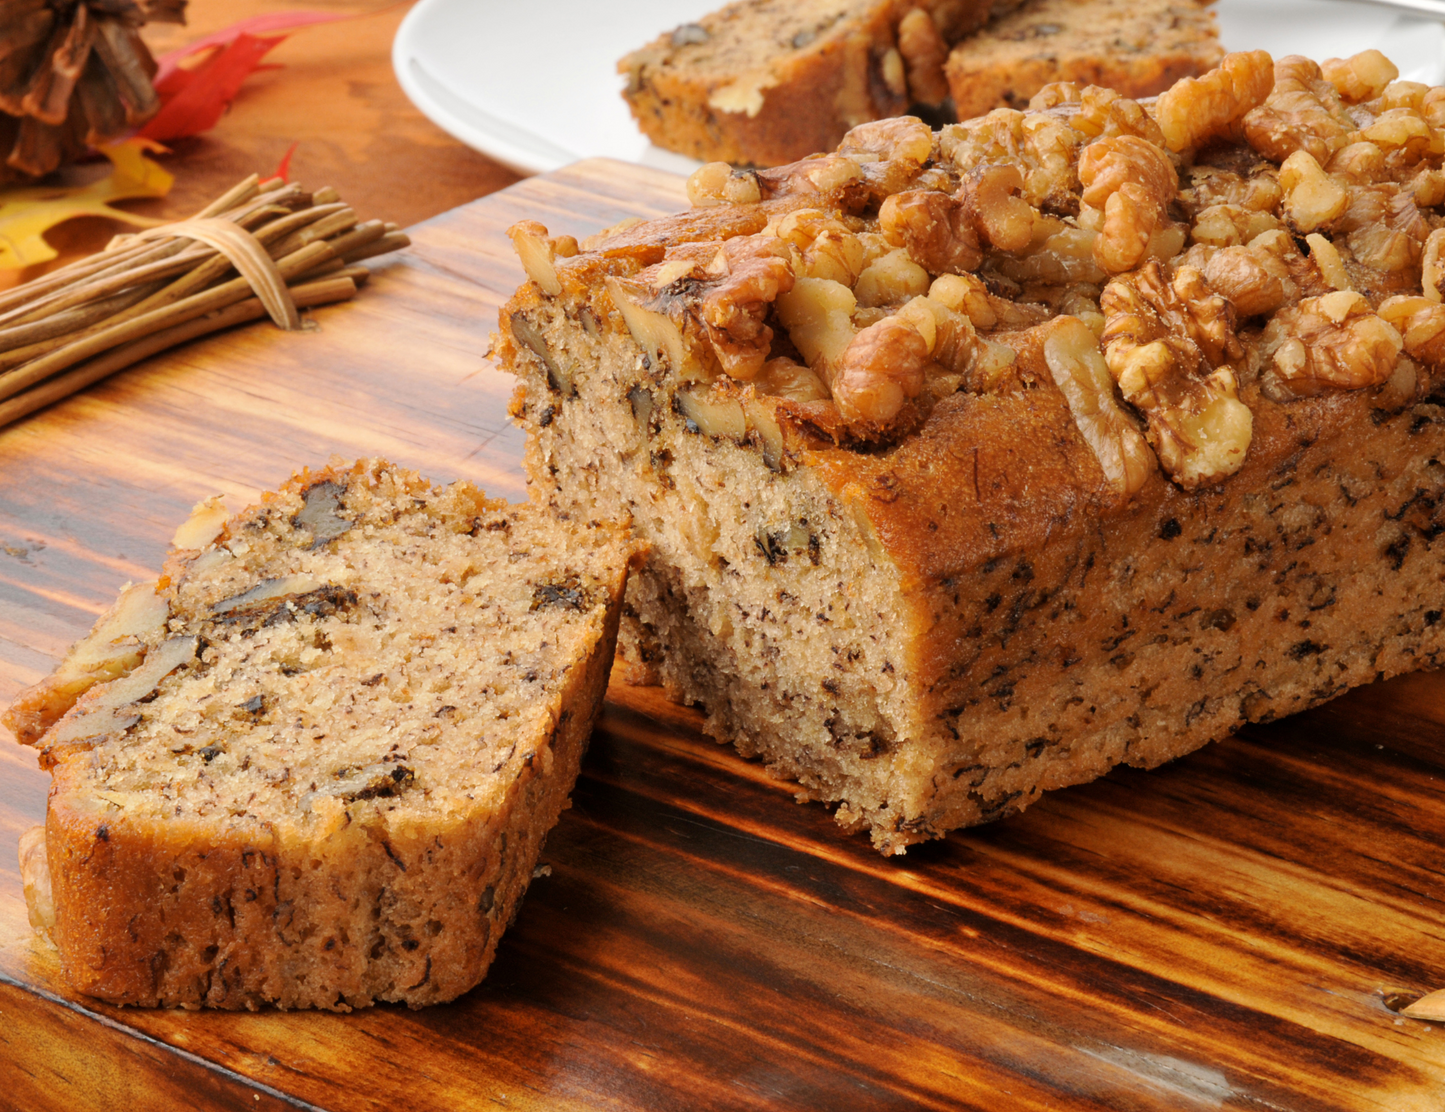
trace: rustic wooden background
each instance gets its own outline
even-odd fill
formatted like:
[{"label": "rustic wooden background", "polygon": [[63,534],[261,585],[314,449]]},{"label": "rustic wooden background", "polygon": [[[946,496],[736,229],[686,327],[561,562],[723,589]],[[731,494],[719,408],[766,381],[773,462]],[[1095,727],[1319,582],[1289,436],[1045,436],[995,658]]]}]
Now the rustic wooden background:
[{"label": "rustic wooden background", "polygon": [[[1395,1014],[1399,1006],[1445,984],[1441,843],[1445,840],[1445,678],[1425,674],[1362,689],[1313,712],[1230,739],[1151,774],[1130,770],[1051,796],[1022,815],[885,860],[759,769],[698,734],[696,717],[644,689],[613,689],[573,801],[543,855],[552,873],[537,880],[485,983],[458,1002],[418,1012],[387,1006],[346,1015],[119,1010],[72,994],[27,927],[15,857],[19,832],[42,818],[47,781],[29,752],[0,736],[0,1107],[32,1110],[197,1107],[451,1110],[486,1107],[542,1109],[1210,1109],[1435,1112],[1445,1106],[1445,1030]],[[683,204],[680,180],[619,163],[592,162],[500,192],[414,228],[415,247],[389,259],[356,301],[314,312],[319,331],[291,335],[257,324],[154,359],[0,433],[0,700],[43,674],[127,580],[155,574],[171,531],[193,502],[219,490],[237,507],[299,467],[339,454],[383,454],[443,481],[465,475],[496,493],[521,498],[520,437],[504,417],[510,381],[484,359],[499,303],[522,277],[502,229],[524,216],[581,236],[626,214],[670,212]]]}]

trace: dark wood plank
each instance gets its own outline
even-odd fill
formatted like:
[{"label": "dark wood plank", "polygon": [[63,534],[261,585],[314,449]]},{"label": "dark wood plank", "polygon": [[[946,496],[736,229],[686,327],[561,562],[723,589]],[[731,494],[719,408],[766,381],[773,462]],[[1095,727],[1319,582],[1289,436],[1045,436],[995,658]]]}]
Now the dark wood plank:
[{"label": "dark wood plank", "polygon": [[[285,1100],[322,1108],[809,1108],[1425,1110],[1445,1104],[1445,1032],[1391,1010],[1445,983],[1445,886],[1437,848],[1445,838],[1445,679],[1429,674],[1371,686],[1304,715],[1247,732],[1152,773],[1121,769],[1095,784],[1055,794],[1020,816],[885,860],[838,830],[824,807],[794,805],[789,788],[698,733],[698,717],[648,689],[614,688],[573,800],[544,855],[552,873],[538,878],[485,983],[460,1001],[415,1013],[387,1006],[349,1015],[184,1013],[117,1009],[74,996],[28,931],[14,856],[20,830],[42,817],[47,779],[19,746],[0,742],[0,1057],[23,1107],[84,1107],[108,1086],[159,1100],[193,1083],[208,1107]],[[382,453],[442,480],[465,475],[501,495],[524,497],[519,437],[504,418],[511,382],[484,360],[498,305],[521,277],[503,229],[523,217],[581,237],[625,215],[668,212],[684,204],[679,180],[620,164],[590,162],[490,197],[415,229],[416,247],[389,262],[356,302],[318,312],[319,332],[293,337],[255,326],[152,361],[0,435],[0,699],[44,672],[125,581],[154,571],[171,530],[195,500],[221,490],[238,506],[294,469],[332,454]]]}]

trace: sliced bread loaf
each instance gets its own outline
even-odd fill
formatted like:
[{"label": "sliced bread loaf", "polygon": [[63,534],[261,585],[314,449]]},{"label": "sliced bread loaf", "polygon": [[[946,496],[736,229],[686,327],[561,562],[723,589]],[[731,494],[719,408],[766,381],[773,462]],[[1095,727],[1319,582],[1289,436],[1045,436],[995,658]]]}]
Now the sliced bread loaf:
[{"label": "sliced bread loaf", "polygon": [[544,839],[565,805],[606,686],[631,548],[619,527],[490,500],[466,482],[440,487],[378,460],[302,473],[229,522],[217,503],[204,503],[181,531],[158,583],[131,587],[52,677],[23,694],[5,718],[18,737],[37,746],[54,777],[44,831],[23,841],[32,919],[50,934],[76,989],[116,1003],[251,1008],[264,1004],[340,1009],[393,1000],[415,1006],[452,999],[480,981],[532,875]]}]

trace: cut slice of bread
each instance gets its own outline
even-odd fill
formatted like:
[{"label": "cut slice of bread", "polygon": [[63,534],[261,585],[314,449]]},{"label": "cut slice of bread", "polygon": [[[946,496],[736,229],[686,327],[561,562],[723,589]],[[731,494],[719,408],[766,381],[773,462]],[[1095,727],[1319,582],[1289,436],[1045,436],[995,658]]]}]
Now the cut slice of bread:
[{"label": "cut slice of bread", "polygon": [[[628,78],[624,94],[642,131],[659,146],[702,160],[774,166],[834,147],[849,128],[866,121],[900,114],[913,102],[944,95],[940,69],[948,44],[983,24],[992,10],[1012,7],[1018,0],[801,0],[741,0],[690,24],[682,25],[622,59],[617,68]],[[917,49],[913,72],[899,47],[899,23],[915,8],[926,14],[936,57],[929,63]],[[929,66],[935,71],[925,78],[919,69]]]},{"label": "cut slice of bread", "polygon": [[955,44],[944,69],[958,119],[976,117],[1000,106],[1022,109],[1047,84],[1064,81],[1109,88],[1133,98],[1161,93],[1182,77],[1199,75],[1218,63],[1223,54],[1213,15],[1195,0],[1028,0],[1021,7],[990,22],[988,26]]},{"label": "cut slice of bread", "polygon": [[263,1005],[341,1009],[390,1000],[416,1006],[452,999],[481,980],[531,878],[544,838],[565,805],[605,690],[632,546],[621,527],[491,500],[466,482],[440,487],[382,461],[302,473],[229,522],[216,503],[204,503],[181,531],[158,583],[130,588],[51,678],[22,695],[5,719],[19,738],[37,745],[54,778],[43,835],[25,838],[25,868],[32,918],[57,943],[66,975],[78,990],[116,1003],[251,1008]]}]

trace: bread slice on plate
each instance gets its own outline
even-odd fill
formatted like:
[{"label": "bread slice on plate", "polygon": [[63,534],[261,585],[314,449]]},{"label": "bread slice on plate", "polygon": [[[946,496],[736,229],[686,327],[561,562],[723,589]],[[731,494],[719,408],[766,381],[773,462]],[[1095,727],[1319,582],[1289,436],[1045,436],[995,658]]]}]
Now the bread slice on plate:
[{"label": "bread slice on plate", "polygon": [[82,992],[121,1004],[339,1009],[392,1000],[418,1006],[454,998],[480,981],[533,873],[545,836],[564,809],[605,690],[632,546],[623,529],[595,518],[560,519],[531,506],[494,501],[464,481],[436,487],[414,474],[374,459],[300,474],[230,521],[216,500],[204,503],[180,530],[158,582],[130,587],[51,677],[21,695],[5,720],[54,775],[45,826],[23,839],[22,854],[31,918],[58,946],[65,975]]},{"label": "bread slice on plate", "polygon": [[501,357],[520,379],[513,410],[526,431],[533,496],[576,516],[622,505],[652,553],[630,584],[619,649],[637,677],[656,676],[676,698],[706,707],[709,731],[762,760],[887,853],[1022,809],[1048,790],[1088,780],[1121,763],[1154,767],[1238,727],[1301,709],[1357,684],[1440,663],[1445,652],[1445,271],[1445,90],[1402,81],[1377,51],[1324,64],[1251,52],[1142,104],[1097,86],[1048,85],[1026,111],[1003,109],[934,132],[911,118],[862,124],[831,154],[756,173],[699,170],[689,182],[693,210],[603,236],[578,254],[529,225],[515,234],[531,278],[501,311]]}]

